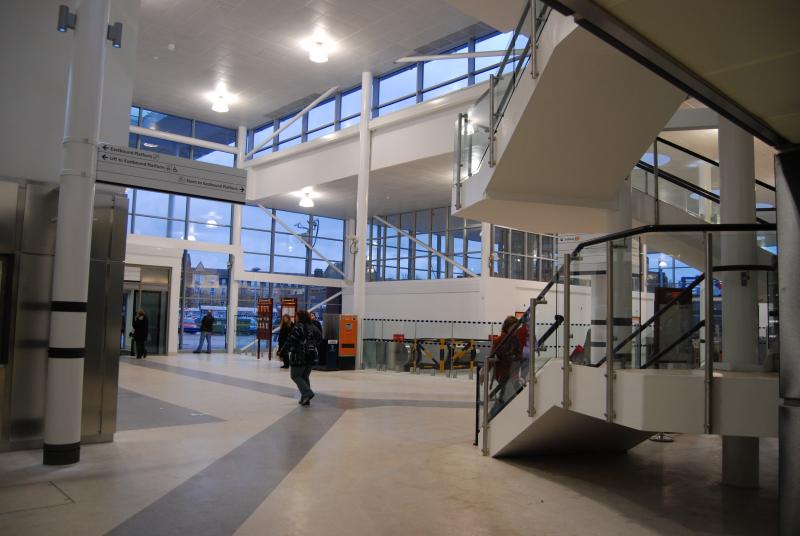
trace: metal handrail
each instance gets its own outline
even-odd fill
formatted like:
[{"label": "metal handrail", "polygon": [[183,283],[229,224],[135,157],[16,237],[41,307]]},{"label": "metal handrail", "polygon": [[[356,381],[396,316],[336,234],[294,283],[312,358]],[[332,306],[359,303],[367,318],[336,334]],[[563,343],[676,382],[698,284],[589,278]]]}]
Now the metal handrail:
[{"label": "metal handrail", "polygon": [[775,231],[778,225],[770,223],[738,223],[736,224],[666,224],[646,225],[615,233],[610,234],[583,242],[577,246],[572,254],[573,258],[581,251],[587,247],[598,245],[610,241],[633,237],[641,234],[658,233],[706,232],[722,232]]},{"label": "metal handrail", "polygon": [[498,74],[502,74],[504,68],[510,57],[512,50],[515,50],[514,44],[517,38],[520,34],[525,20],[527,17],[531,7],[531,0],[528,0],[525,5],[523,12],[517,23],[508,48],[498,68]]},{"label": "metal handrail", "polygon": [[[700,320],[700,321],[683,334],[676,340],[664,349],[660,351],[643,365],[642,368],[647,368],[661,359],[661,357],[669,352],[679,344],[687,339],[700,329],[705,326],[705,320]],[[705,344],[710,344],[708,340]]]}]

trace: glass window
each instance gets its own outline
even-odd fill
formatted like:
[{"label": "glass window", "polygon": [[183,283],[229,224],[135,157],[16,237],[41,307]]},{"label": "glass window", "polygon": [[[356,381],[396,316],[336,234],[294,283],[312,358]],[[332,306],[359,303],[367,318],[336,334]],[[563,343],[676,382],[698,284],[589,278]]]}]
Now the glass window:
[{"label": "glass window", "polygon": [[[275,131],[272,123],[270,123],[261,127],[253,131],[253,145],[251,149],[256,147]],[[262,149],[253,155],[253,159],[263,155],[272,150],[273,144],[272,140]]]},{"label": "glass window", "polygon": [[353,126],[358,124],[360,120],[360,115],[344,120],[340,122],[340,129],[343,129],[348,127]]},{"label": "glass window", "polygon": [[344,239],[344,221],[339,219],[330,218],[315,216],[313,216],[314,225],[317,227],[316,232],[316,236],[323,238],[329,238],[341,240]]},{"label": "glass window", "polygon": [[380,116],[384,116],[394,111],[400,110],[410,106],[416,104],[416,96],[411,96],[411,97],[380,108],[379,107],[378,114]]},{"label": "glass window", "polygon": [[136,203],[135,210],[136,214],[161,217],[165,218],[169,216],[170,202],[170,194],[143,190],[136,190]]},{"label": "glass window", "polygon": [[244,271],[253,272],[269,272],[269,256],[267,255],[248,253],[244,253],[243,258],[243,267]]},{"label": "glass window", "polygon": [[[513,32],[506,32],[508,33],[498,34],[475,42],[475,52],[498,51],[504,51],[508,48]],[[498,65],[502,61],[503,55],[502,53],[495,57],[491,57],[475,58],[475,70],[478,71],[485,68]]]},{"label": "glass window", "polygon": [[[279,210],[276,210],[276,217],[295,232],[300,233],[304,233],[308,231],[309,219],[308,215],[299,213]],[[284,227],[276,222],[276,231],[285,232]]]},{"label": "glass window", "polygon": [[335,129],[333,125],[327,127],[310,132],[307,135],[307,142],[312,140],[326,135],[335,132]]},{"label": "glass window", "polygon": [[231,236],[231,228],[228,226],[219,225],[208,223],[200,223],[190,222],[188,226],[188,234],[187,239],[191,241],[196,241],[223,244],[229,244]]},{"label": "glass window", "polygon": [[273,272],[277,273],[294,274],[299,274],[304,275],[306,272],[306,260],[303,258],[285,257],[276,255],[273,259],[274,261],[274,265]]},{"label": "glass window", "polygon": [[271,245],[271,237],[269,232],[263,231],[259,231],[248,229],[241,229],[241,242],[242,248],[245,252],[249,252],[266,254],[270,253]]},{"label": "glass window", "polygon": [[271,230],[271,219],[268,214],[266,214],[264,210],[256,206],[246,205],[242,207],[242,227],[263,230]]},{"label": "glass window", "polygon": [[425,101],[430,100],[442,95],[468,87],[468,81],[466,78],[461,80],[423,93],[423,100]]},{"label": "glass window", "polygon": [[140,111],[139,107],[135,106],[131,106],[130,109],[130,115],[129,124],[138,126],[139,124],[139,117]]},{"label": "glass window", "polygon": [[[293,123],[285,130],[278,136],[279,140],[279,143],[287,141],[300,136],[302,131],[302,119],[299,119]],[[279,129],[285,125],[291,120],[293,116],[282,119],[279,123]]]},{"label": "glass window", "polygon": [[335,100],[331,99],[318,105],[308,112],[308,130],[309,132],[334,123],[335,109]]},{"label": "glass window", "polygon": [[142,235],[162,237],[167,237],[167,220],[159,218],[154,218],[142,216],[136,216],[133,223],[133,233]]},{"label": "glass window", "polygon": [[417,78],[417,67],[415,66],[395,74],[380,79],[379,84],[379,104],[386,103],[407,95],[411,95],[416,94]]},{"label": "glass window", "polygon": [[316,250],[326,257],[331,261],[341,261],[343,256],[343,242],[341,241],[325,239],[317,239],[313,244]]},{"label": "glass window", "polygon": [[222,253],[186,250],[184,276],[184,296],[181,300],[181,322],[179,330],[179,345],[181,349],[193,350],[198,347],[199,339],[198,327],[200,320],[205,313],[210,311],[215,319],[213,330],[210,342],[212,350],[224,349],[226,344],[227,316],[229,272],[229,255]]},{"label": "glass window", "polygon": [[198,138],[217,143],[234,147],[236,146],[237,136],[236,130],[203,122],[196,121],[195,126],[195,137]]},{"label": "glass window", "polygon": [[138,148],[139,136],[135,134],[131,133],[129,133],[129,137],[128,146],[131,148]]},{"label": "glass window", "polygon": [[306,254],[306,247],[299,239],[292,235],[283,233],[276,232],[274,237],[275,245],[275,255],[285,255],[305,258]]},{"label": "glass window", "polygon": [[357,89],[341,95],[341,118],[345,119],[354,116],[360,115],[361,99],[362,92],[360,87]]},{"label": "glass window", "polygon": [[212,225],[219,225],[230,226],[231,222],[231,212],[232,208],[230,203],[197,198],[192,198],[189,204],[189,220],[195,222],[206,223]]},{"label": "glass window", "polygon": [[193,159],[198,161],[231,167],[235,167],[235,154],[198,147],[193,147]]},{"label": "glass window", "polygon": [[146,109],[142,109],[141,114],[141,125],[142,127],[163,132],[167,132],[187,136],[192,136],[192,120]]},{"label": "glass window", "polygon": [[147,136],[141,136],[141,145],[140,149],[152,152],[185,158],[190,158],[192,147],[189,145],[161,139]]},{"label": "glass window", "polygon": [[[447,81],[462,77],[466,78],[468,71],[468,58],[458,59],[438,60],[426,62],[423,66],[423,88],[428,88]],[[466,46],[450,52],[461,53],[469,52]]]}]

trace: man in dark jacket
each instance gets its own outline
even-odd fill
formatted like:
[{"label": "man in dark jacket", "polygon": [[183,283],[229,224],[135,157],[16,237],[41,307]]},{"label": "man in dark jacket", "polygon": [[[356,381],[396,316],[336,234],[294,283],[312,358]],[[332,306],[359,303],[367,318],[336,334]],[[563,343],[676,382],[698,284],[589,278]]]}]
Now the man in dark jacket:
[{"label": "man in dark jacket", "polygon": [[146,315],[144,309],[139,309],[132,323],[133,333],[132,337],[136,347],[136,358],[139,359],[146,358],[146,342],[148,337],[149,327],[149,323]]},{"label": "man in dark jacket", "polygon": [[207,343],[207,348],[206,353],[211,353],[211,335],[213,331],[213,326],[215,320],[211,311],[207,311],[206,315],[201,320],[199,344],[193,353],[200,353],[201,351],[204,339]]},{"label": "man in dark jacket", "polygon": [[288,353],[291,370],[291,378],[296,383],[301,395],[299,403],[304,406],[309,406],[311,400],[315,395],[310,386],[310,374],[318,359],[318,348],[322,335],[311,319],[308,311],[302,310],[297,312],[297,322],[290,332],[288,339],[282,350],[283,355]]}]

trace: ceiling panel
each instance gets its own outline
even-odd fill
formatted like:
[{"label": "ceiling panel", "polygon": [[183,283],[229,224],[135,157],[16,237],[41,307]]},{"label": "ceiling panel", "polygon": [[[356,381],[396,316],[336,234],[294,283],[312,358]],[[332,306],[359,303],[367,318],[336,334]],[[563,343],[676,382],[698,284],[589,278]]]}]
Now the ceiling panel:
[{"label": "ceiling panel", "polygon": [[[266,114],[288,103],[313,93],[321,93],[335,84],[344,88],[358,83],[364,69],[380,74],[395,67],[394,60],[436,40],[475,25],[476,21],[441,0],[310,0],[142,0],[134,102],[164,111],[233,127],[243,124],[252,127],[264,122]],[[326,64],[313,64],[300,43],[316,30],[322,30],[330,36],[337,48]],[[203,94],[212,90],[221,79],[239,99],[225,115],[212,112]]]}]

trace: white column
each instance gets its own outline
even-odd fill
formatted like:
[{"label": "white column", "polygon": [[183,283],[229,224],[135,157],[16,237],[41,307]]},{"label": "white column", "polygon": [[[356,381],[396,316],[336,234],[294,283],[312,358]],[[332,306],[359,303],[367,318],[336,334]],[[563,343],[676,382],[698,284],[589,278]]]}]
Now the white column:
[{"label": "white column", "polygon": [[[347,219],[345,222],[345,238],[346,236],[345,253],[343,266],[343,270],[345,273],[345,279],[349,281],[354,281],[355,256],[351,252],[351,243],[350,238],[356,236],[356,223],[354,219]],[[369,256],[369,250],[367,250],[365,255]]]},{"label": "white column", "polygon": [[[723,285],[722,316],[722,365],[730,369],[751,369],[757,365],[758,337],[757,273],[734,271],[717,274]],[[735,125],[720,116],[719,139],[721,189],[720,215],[722,223],[755,223],[754,157],[753,138]],[[738,265],[757,264],[755,233],[744,233],[726,233],[721,236],[721,265]]]},{"label": "white column", "polygon": [[[233,353],[236,348],[236,317],[238,313],[239,283],[235,275],[241,271],[242,261],[241,236],[242,206],[234,203],[232,212],[231,231],[231,242],[234,247],[234,253],[231,257],[230,273],[228,291],[228,306],[226,339],[227,353]],[[243,126],[239,126],[237,134],[237,167],[241,168],[245,160],[247,128]]]},{"label": "white column", "polygon": [[361,112],[359,127],[360,144],[359,149],[359,167],[357,187],[356,226],[355,232],[356,236],[357,250],[353,275],[354,303],[354,314],[358,316],[359,327],[358,331],[357,350],[355,368],[362,368],[364,319],[366,310],[366,272],[367,230],[369,187],[371,160],[371,142],[370,121],[372,94],[372,74],[368,72],[362,72],[362,89]]},{"label": "white column", "polygon": [[493,268],[493,263],[490,258],[492,251],[492,227],[491,223],[481,222],[481,254],[480,291],[482,309],[478,318],[479,320],[488,321],[496,321],[491,316],[490,309],[490,305],[486,300],[492,296],[491,289],[491,276]]},{"label": "white column", "polygon": [[43,457],[45,465],[63,465],[79,462],[80,456],[83,370],[85,349],[86,315],[97,151],[106,49],[106,36],[109,14],[109,0],[82,0],[77,7],[77,20],[69,71],[69,83],[58,207],[57,229],[53,275]]},{"label": "white column", "polygon": [[[757,370],[758,342],[758,272],[729,271],[716,274],[722,283],[723,292],[722,309],[722,367],[731,370]],[[728,120],[720,116],[719,141],[721,190],[720,215],[721,223],[755,223],[754,155],[753,138]],[[723,436],[722,479],[724,484],[740,487],[757,487],[759,482],[759,450],[757,437]],[[721,236],[721,265],[744,265],[757,263],[755,233],[726,233]]]}]

